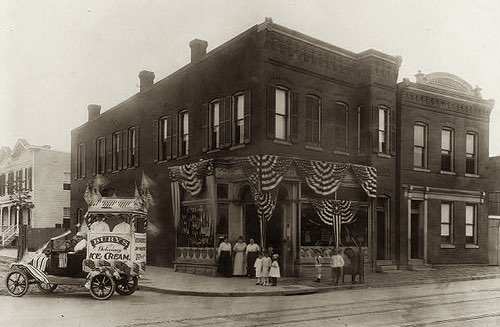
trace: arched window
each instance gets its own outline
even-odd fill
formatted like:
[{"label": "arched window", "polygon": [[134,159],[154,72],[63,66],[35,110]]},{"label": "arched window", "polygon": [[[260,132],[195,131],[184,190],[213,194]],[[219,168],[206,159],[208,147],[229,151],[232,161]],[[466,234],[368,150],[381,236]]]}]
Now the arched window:
[{"label": "arched window", "polygon": [[347,152],[348,148],[348,105],[342,102],[336,102],[334,108],[335,112],[334,113],[335,135],[334,139],[335,141],[336,149]]},{"label": "arched window", "polygon": [[306,142],[315,145],[319,145],[321,142],[321,100],[319,97],[312,95],[307,95],[306,98]]},{"label": "arched window", "polygon": [[450,172],[454,171],[454,131],[453,129],[447,127],[443,127],[441,133],[442,131],[441,144],[441,170]]}]

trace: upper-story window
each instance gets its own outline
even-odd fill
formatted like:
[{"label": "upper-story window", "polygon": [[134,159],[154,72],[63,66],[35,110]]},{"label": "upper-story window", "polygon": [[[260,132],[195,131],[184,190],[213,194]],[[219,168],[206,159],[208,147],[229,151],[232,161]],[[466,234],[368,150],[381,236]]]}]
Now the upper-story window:
[{"label": "upper-story window", "polygon": [[33,171],[32,167],[30,167],[25,169],[25,188],[28,190],[32,190],[33,184]]},{"label": "upper-story window", "polygon": [[448,128],[442,128],[441,139],[441,170],[444,171],[450,171],[450,172],[454,170],[454,164],[453,160],[454,152],[454,134],[452,129]]},{"label": "upper-story window", "polygon": [[120,170],[122,167],[122,149],[123,145],[122,138],[122,134],[121,132],[117,132],[112,135],[112,170],[115,171]]},{"label": "upper-story window", "polygon": [[77,152],[77,178],[85,178],[86,166],[86,144],[82,143],[78,145]]},{"label": "upper-story window", "polygon": [[171,117],[165,117],[160,120],[160,129],[159,136],[160,140],[159,155],[159,160],[167,160],[171,158],[172,146],[172,142],[171,140],[172,136]]},{"label": "upper-story window", "polygon": [[453,220],[453,208],[452,203],[442,202],[441,205],[441,243],[446,244],[453,244],[453,230],[452,226]]},{"label": "upper-story window", "polygon": [[210,104],[209,125],[209,149],[216,149],[220,147],[220,107],[221,103],[219,101],[215,101]]},{"label": "upper-story window", "polygon": [[96,173],[99,174],[104,174],[105,172],[105,158],[106,154],[105,145],[105,139],[106,138],[102,137],[97,139],[96,144]]},{"label": "upper-story window", "polygon": [[180,138],[179,149],[179,156],[184,156],[189,154],[189,113],[186,111],[184,111],[179,114],[179,134]]},{"label": "upper-story window", "polygon": [[337,149],[347,152],[348,148],[348,108],[347,104],[340,102],[336,102],[334,107],[335,113],[334,111],[335,126],[334,141]]},{"label": "upper-story window", "polygon": [[16,183],[16,187],[19,189],[24,189],[25,187],[25,180],[23,178],[23,169],[16,171],[15,176]]},{"label": "upper-story window", "polygon": [[127,151],[128,155],[127,161],[128,167],[138,167],[139,163],[139,129],[136,125],[136,127],[132,127],[128,129],[128,147]]},{"label": "upper-story window", "polygon": [[14,176],[14,172],[10,172],[8,173],[7,184],[7,193],[9,194],[13,194],[14,192],[14,185],[15,181]]},{"label": "upper-story window", "polygon": [[427,168],[427,125],[420,123],[416,123],[414,126],[414,166],[421,168]]},{"label": "upper-story window", "polygon": [[467,133],[466,136],[466,173],[469,174],[477,174],[477,134],[473,133]]},{"label": "upper-story window", "polygon": [[249,130],[249,126],[245,126],[245,109],[247,104],[245,102],[245,94],[238,94],[233,97],[233,128],[234,134],[233,141],[233,145],[243,144],[245,140],[245,132]]},{"label": "upper-story window", "polygon": [[477,205],[471,204],[467,204],[466,207],[466,217],[465,236],[466,244],[477,244]]},{"label": "upper-story window", "polygon": [[388,108],[384,107],[379,107],[378,112],[378,151],[382,153],[388,153],[389,147],[389,137],[388,128],[389,112]]},{"label": "upper-story window", "polygon": [[5,174],[1,174],[0,177],[0,196],[4,196],[6,194],[6,190],[7,186],[6,183],[7,183],[6,179],[6,175]]},{"label": "upper-story window", "polygon": [[275,100],[275,138],[284,140],[288,139],[289,131],[289,105],[290,107],[289,91],[284,89],[276,89]]},{"label": "upper-story window", "polygon": [[306,98],[306,142],[315,145],[319,145],[321,142],[321,101],[318,97],[311,95],[307,95]]}]

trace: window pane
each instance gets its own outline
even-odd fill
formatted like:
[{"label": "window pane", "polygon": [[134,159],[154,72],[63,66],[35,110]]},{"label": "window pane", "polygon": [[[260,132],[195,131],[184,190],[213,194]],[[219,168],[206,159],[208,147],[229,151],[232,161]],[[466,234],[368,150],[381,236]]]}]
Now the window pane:
[{"label": "window pane", "polygon": [[280,90],[276,90],[276,113],[284,115],[286,115],[286,91]]},{"label": "window pane", "polygon": [[466,224],[474,224],[474,206],[466,206]]},{"label": "window pane", "polygon": [[446,171],[451,171],[451,157],[449,153],[447,151],[443,150],[442,149],[441,160],[441,170]]},{"label": "window pane", "polygon": [[449,226],[448,224],[441,224],[441,236],[448,236],[450,235]]},{"label": "window pane", "polygon": [[473,134],[467,134],[466,137],[466,152],[470,154],[474,154],[475,152],[475,135]]},{"label": "window pane", "polygon": [[379,130],[383,130],[384,131],[386,130],[385,125],[386,127],[386,110],[382,109],[379,109]]},{"label": "window pane", "polygon": [[444,151],[445,150],[451,151],[451,130],[443,129],[442,132],[442,143],[441,147]]},{"label": "window pane", "polygon": [[470,158],[466,158],[466,173],[471,174],[475,174],[476,172],[475,164],[475,160],[474,157]]},{"label": "window pane", "polygon": [[243,119],[244,117],[244,97],[245,96],[241,95],[236,98],[237,103],[236,107],[237,109],[236,118],[239,119]]},{"label": "window pane", "polygon": [[425,145],[425,127],[422,125],[415,125],[414,128],[414,145],[424,147]]},{"label": "window pane", "polygon": [[414,147],[414,166],[421,167],[425,166],[424,165],[423,148],[418,147]]},{"label": "window pane", "polygon": [[189,127],[188,118],[189,118],[187,113],[184,113],[182,116],[182,120],[183,134],[188,134],[189,132]]},{"label": "window pane", "polygon": [[219,124],[219,103],[215,103],[213,104],[212,115],[212,126],[218,126]]},{"label": "window pane", "polygon": [[315,98],[313,98],[312,105],[312,119],[316,121],[319,121],[320,112],[320,108],[319,99]]},{"label": "window pane", "polygon": [[470,237],[474,236],[473,231],[473,226],[471,225],[466,225],[466,237]]},{"label": "window pane", "polygon": [[276,120],[275,133],[276,138],[283,139],[287,138],[286,137],[286,121],[284,116],[277,115],[275,116]]},{"label": "window pane", "polygon": [[451,207],[450,204],[441,204],[441,222],[444,223],[449,223],[450,221],[450,216],[451,210],[450,212]]}]

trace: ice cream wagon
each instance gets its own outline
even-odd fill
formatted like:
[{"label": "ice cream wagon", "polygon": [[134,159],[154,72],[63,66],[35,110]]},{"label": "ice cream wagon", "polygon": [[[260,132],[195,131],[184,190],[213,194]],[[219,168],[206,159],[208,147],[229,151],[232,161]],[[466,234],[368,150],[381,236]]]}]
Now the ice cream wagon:
[{"label": "ice cream wagon", "polygon": [[147,211],[138,206],[134,198],[117,198],[113,197],[100,199],[90,205],[83,224],[76,235],[71,237],[71,231],[50,239],[29,261],[12,263],[11,269],[6,278],[6,286],[9,293],[13,296],[22,296],[27,293],[30,284],[34,284],[41,290],[45,292],[53,292],[58,285],[81,285],[87,287],[94,298],[101,300],[109,299],[115,291],[121,295],[132,295],[138,287],[138,278],[144,274],[146,263],[146,241]]}]

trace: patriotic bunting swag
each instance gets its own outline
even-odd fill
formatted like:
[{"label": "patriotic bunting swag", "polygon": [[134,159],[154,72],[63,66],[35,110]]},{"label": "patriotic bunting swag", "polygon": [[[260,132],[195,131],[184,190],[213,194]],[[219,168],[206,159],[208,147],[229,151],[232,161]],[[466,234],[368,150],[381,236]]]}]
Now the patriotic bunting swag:
[{"label": "patriotic bunting swag", "polygon": [[359,183],[363,189],[369,197],[376,197],[377,185],[377,173],[376,168],[368,166],[358,165],[351,165],[353,171]]},{"label": "patriotic bunting swag", "polygon": [[207,175],[211,175],[213,172],[213,164],[212,160],[206,160],[190,164],[186,164],[181,166],[172,168],[170,171],[170,176],[172,181],[178,181],[181,186],[193,196],[200,194],[203,189],[205,183],[205,179]]},{"label": "patriotic bunting swag", "polygon": [[[134,197],[134,205],[136,209],[141,210],[147,212],[148,208],[154,205],[154,200],[151,194],[150,189],[154,186],[154,182],[147,175],[143,173],[142,176],[140,190],[135,184]],[[147,230],[148,220],[146,214],[144,221],[144,230]],[[132,218],[132,224],[135,224],[135,220],[136,216],[134,215]]]},{"label": "patriotic bunting swag", "polygon": [[359,208],[359,203],[355,201],[320,199],[309,199],[316,212],[322,221],[327,224],[332,226],[336,249],[339,247],[341,225],[353,222],[356,214]]},{"label": "patriotic bunting swag", "polygon": [[328,195],[335,192],[337,190],[346,174],[349,165],[345,164],[339,164],[322,161],[315,161],[295,159],[295,162],[299,173],[310,188],[320,195]]}]

